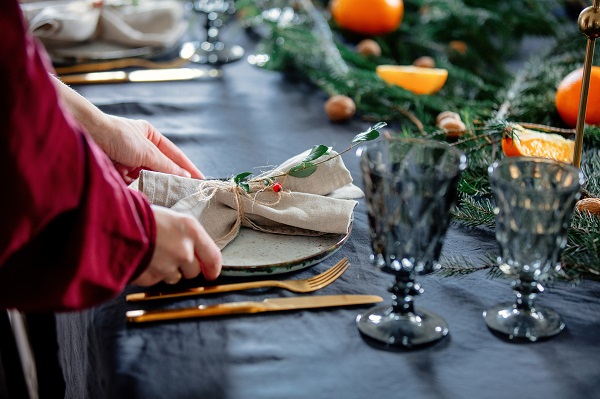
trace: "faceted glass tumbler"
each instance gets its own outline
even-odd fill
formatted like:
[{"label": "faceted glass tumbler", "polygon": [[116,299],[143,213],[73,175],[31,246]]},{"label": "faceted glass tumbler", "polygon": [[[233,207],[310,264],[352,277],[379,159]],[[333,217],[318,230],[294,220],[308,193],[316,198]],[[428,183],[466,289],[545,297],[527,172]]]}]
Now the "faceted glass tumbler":
[{"label": "faceted glass tumbler", "polygon": [[491,330],[506,336],[510,339],[534,341],[555,335],[564,329],[565,325],[560,315],[551,309],[540,307],[534,303],[537,294],[543,291],[543,282],[552,278],[554,273],[560,269],[560,254],[566,243],[566,236],[574,206],[579,194],[579,189],[584,177],[579,170],[571,165],[547,159],[522,157],[524,158],[507,158],[490,166],[489,171],[490,181],[495,201],[496,236],[501,251],[498,259],[502,270],[513,277],[512,287],[516,295],[516,302],[497,305],[483,313],[484,320]]},{"label": "faceted glass tumbler", "polygon": [[448,333],[447,323],[436,314],[422,308],[414,308],[413,299],[423,291],[415,281],[416,275],[432,271],[439,266],[438,260],[450,218],[450,210],[456,199],[456,187],[460,173],[466,166],[466,157],[458,150],[444,143],[430,140],[408,139],[373,141],[359,150],[361,170],[364,184],[372,252],[370,258],[371,263],[385,272],[395,275],[395,283],[389,289],[392,295],[392,304],[375,307],[357,317],[358,329],[365,335],[386,345],[409,347],[430,343],[445,337]]}]

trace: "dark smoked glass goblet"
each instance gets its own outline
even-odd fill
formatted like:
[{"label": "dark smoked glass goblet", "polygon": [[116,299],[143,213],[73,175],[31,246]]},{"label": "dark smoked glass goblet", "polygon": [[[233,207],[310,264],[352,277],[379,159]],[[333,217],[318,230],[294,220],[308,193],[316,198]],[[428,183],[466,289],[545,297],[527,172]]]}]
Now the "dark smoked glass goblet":
[{"label": "dark smoked glass goblet", "polygon": [[535,341],[539,339],[554,336],[564,329],[565,325],[560,315],[551,309],[537,305],[534,301],[537,295],[544,290],[543,283],[551,279],[560,268],[560,254],[566,243],[566,235],[583,176],[579,170],[571,165],[556,161],[538,158],[507,158],[489,167],[490,181],[495,201],[496,237],[501,249],[499,260],[501,270],[513,277],[512,287],[516,296],[516,302],[496,305],[483,313],[485,322],[491,330],[513,340],[524,340]]},{"label": "dark smoked glass goblet", "polygon": [[450,211],[456,199],[456,186],[461,172],[466,166],[466,157],[457,149],[436,140],[406,139],[384,140],[370,143],[359,150],[369,223],[372,252],[370,258],[371,263],[385,272],[395,275],[395,282],[389,289],[392,295],[392,304],[374,307],[357,317],[358,329],[366,336],[389,346],[412,347],[430,343],[444,338],[448,333],[447,323],[439,316],[428,310],[414,306],[414,298],[424,291],[415,281],[416,275],[427,273],[439,267],[438,259],[450,219]]}]

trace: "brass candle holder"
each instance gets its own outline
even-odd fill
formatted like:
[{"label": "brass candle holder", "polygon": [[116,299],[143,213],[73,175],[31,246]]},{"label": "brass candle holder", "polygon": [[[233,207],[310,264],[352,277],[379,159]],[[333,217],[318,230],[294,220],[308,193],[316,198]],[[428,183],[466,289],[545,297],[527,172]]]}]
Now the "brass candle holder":
[{"label": "brass candle holder", "polygon": [[581,163],[583,140],[587,102],[590,82],[591,69],[593,61],[595,43],[595,39],[600,36],[600,0],[593,0],[593,5],[584,9],[580,14],[578,20],[578,26],[582,33],[588,37],[584,63],[581,94],[577,120],[573,162],[573,165],[579,168]]}]

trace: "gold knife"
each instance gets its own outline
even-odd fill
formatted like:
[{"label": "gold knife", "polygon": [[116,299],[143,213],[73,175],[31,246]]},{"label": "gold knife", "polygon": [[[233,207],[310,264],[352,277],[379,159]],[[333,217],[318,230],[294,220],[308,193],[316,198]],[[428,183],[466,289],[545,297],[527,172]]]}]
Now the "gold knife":
[{"label": "gold knife", "polygon": [[223,76],[222,70],[218,69],[178,68],[162,69],[148,70],[144,69],[129,71],[117,71],[93,72],[81,74],[65,75],[59,77],[66,84],[85,84],[108,83],[141,82],[154,82],[177,81],[191,80],[205,78],[211,79]]},{"label": "gold knife", "polygon": [[152,310],[135,310],[126,312],[127,321],[131,323],[140,323],[215,316],[241,314],[248,314],[279,311],[333,307],[367,304],[382,302],[383,298],[379,296],[369,295],[331,295],[329,296],[309,296],[303,297],[269,298],[261,302],[248,301],[227,303],[214,305],[201,305],[197,307],[172,309]]}]

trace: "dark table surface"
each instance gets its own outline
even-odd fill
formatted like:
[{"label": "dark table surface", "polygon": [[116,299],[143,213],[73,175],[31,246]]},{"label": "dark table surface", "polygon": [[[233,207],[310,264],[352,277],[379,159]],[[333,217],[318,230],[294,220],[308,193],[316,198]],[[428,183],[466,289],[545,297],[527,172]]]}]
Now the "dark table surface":
[{"label": "dark table surface", "polygon": [[[568,328],[551,340],[530,344],[514,344],[491,334],[482,318],[482,311],[496,303],[514,300],[507,278],[488,278],[486,270],[461,277],[434,275],[418,277],[426,292],[416,300],[418,306],[426,307],[446,318],[451,334],[440,343],[416,350],[385,350],[362,338],[354,322],[362,307],[238,316],[139,326],[126,325],[125,312],[141,306],[126,303],[123,295],[99,307],[80,313],[58,314],[57,322],[61,358],[69,398],[518,398],[600,398],[600,283],[588,281],[577,284],[558,282],[541,295],[540,302],[562,313]],[[369,125],[358,119],[346,124],[329,123],[322,107],[326,97],[321,91],[289,76],[259,69],[243,61],[224,66],[225,75],[221,80],[166,83],[79,86],[78,91],[107,112],[134,118],[145,118],[176,143],[209,176],[225,176],[251,170],[258,166],[278,163],[319,143],[341,150],[346,149],[353,137]],[[362,199],[355,211],[354,230],[340,251],[318,265],[280,277],[297,279],[319,274],[344,256],[350,260],[352,266],[337,282],[321,290],[320,294],[363,293],[380,295],[390,302],[387,288],[394,278],[370,267],[365,205]],[[498,251],[492,231],[452,225],[444,245],[443,256],[459,255],[475,261]],[[143,308],[185,306],[298,295],[274,289],[214,295],[150,305]],[[352,151],[343,157],[357,184],[362,186],[357,160]],[[229,277],[218,282],[245,280]],[[126,293],[140,290],[132,287]]]}]

